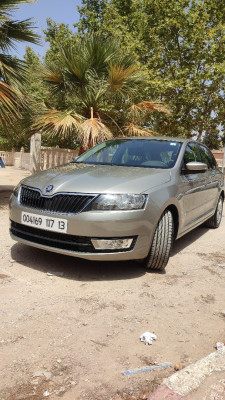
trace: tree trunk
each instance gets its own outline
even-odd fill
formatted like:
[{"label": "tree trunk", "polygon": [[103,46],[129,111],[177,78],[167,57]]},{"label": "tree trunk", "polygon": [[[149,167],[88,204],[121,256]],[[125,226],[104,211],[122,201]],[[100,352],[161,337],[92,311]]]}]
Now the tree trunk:
[{"label": "tree trunk", "polygon": [[203,132],[203,130],[204,129],[200,128],[198,133],[197,140],[197,141],[201,141],[202,136]]}]

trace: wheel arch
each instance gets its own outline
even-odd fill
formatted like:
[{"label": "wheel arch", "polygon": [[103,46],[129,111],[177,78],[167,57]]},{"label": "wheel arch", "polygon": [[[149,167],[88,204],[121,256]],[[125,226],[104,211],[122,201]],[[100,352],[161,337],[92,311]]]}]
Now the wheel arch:
[{"label": "wheel arch", "polygon": [[163,211],[168,210],[172,213],[174,224],[174,239],[176,239],[178,233],[179,225],[179,215],[177,207],[173,204],[170,205]]}]

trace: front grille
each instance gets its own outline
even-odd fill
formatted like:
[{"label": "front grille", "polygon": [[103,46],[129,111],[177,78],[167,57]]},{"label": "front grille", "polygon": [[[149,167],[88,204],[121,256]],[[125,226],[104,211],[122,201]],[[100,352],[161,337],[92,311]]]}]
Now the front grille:
[{"label": "front grille", "polygon": [[95,250],[90,239],[91,238],[86,237],[64,234],[56,232],[47,231],[31,227],[24,225],[11,221],[11,233],[19,238],[38,244],[56,248],[61,249],[68,250],[76,252],[95,252]]},{"label": "front grille", "polygon": [[39,209],[45,211],[63,213],[78,213],[82,211],[93,199],[96,196],[94,195],[69,194],[65,193],[56,194],[52,196],[43,196],[39,190],[22,186],[21,189],[20,199],[20,203],[25,206],[30,208]]}]

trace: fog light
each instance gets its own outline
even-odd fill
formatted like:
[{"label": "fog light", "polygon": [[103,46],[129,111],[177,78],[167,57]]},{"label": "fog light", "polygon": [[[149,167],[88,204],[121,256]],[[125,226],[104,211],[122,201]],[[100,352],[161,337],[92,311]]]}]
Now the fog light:
[{"label": "fog light", "polygon": [[133,242],[133,238],[125,238],[123,239],[91,239],[93,245],[96,250],[112,250],[129,249],[131,246]]}]

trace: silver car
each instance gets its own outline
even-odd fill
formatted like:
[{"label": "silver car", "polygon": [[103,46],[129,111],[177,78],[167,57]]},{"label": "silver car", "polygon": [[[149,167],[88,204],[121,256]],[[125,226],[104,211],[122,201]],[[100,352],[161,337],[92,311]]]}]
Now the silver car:
[{"label": "silver car", "polygon": [[93,260],[142,260],[149,269],[163,270],[167,264],[174,239],[180,237],[204,222],[211,228],[217,228],[221,223],[224,197],[224,179],[210,150],[202,144],[179,138],[169,138],[135,137],[109,140],[94,147],[70,163],[41,172],[26,178],[15,188],[10,201],[11,236],[16,241],[39,248],[77,257]]}]

